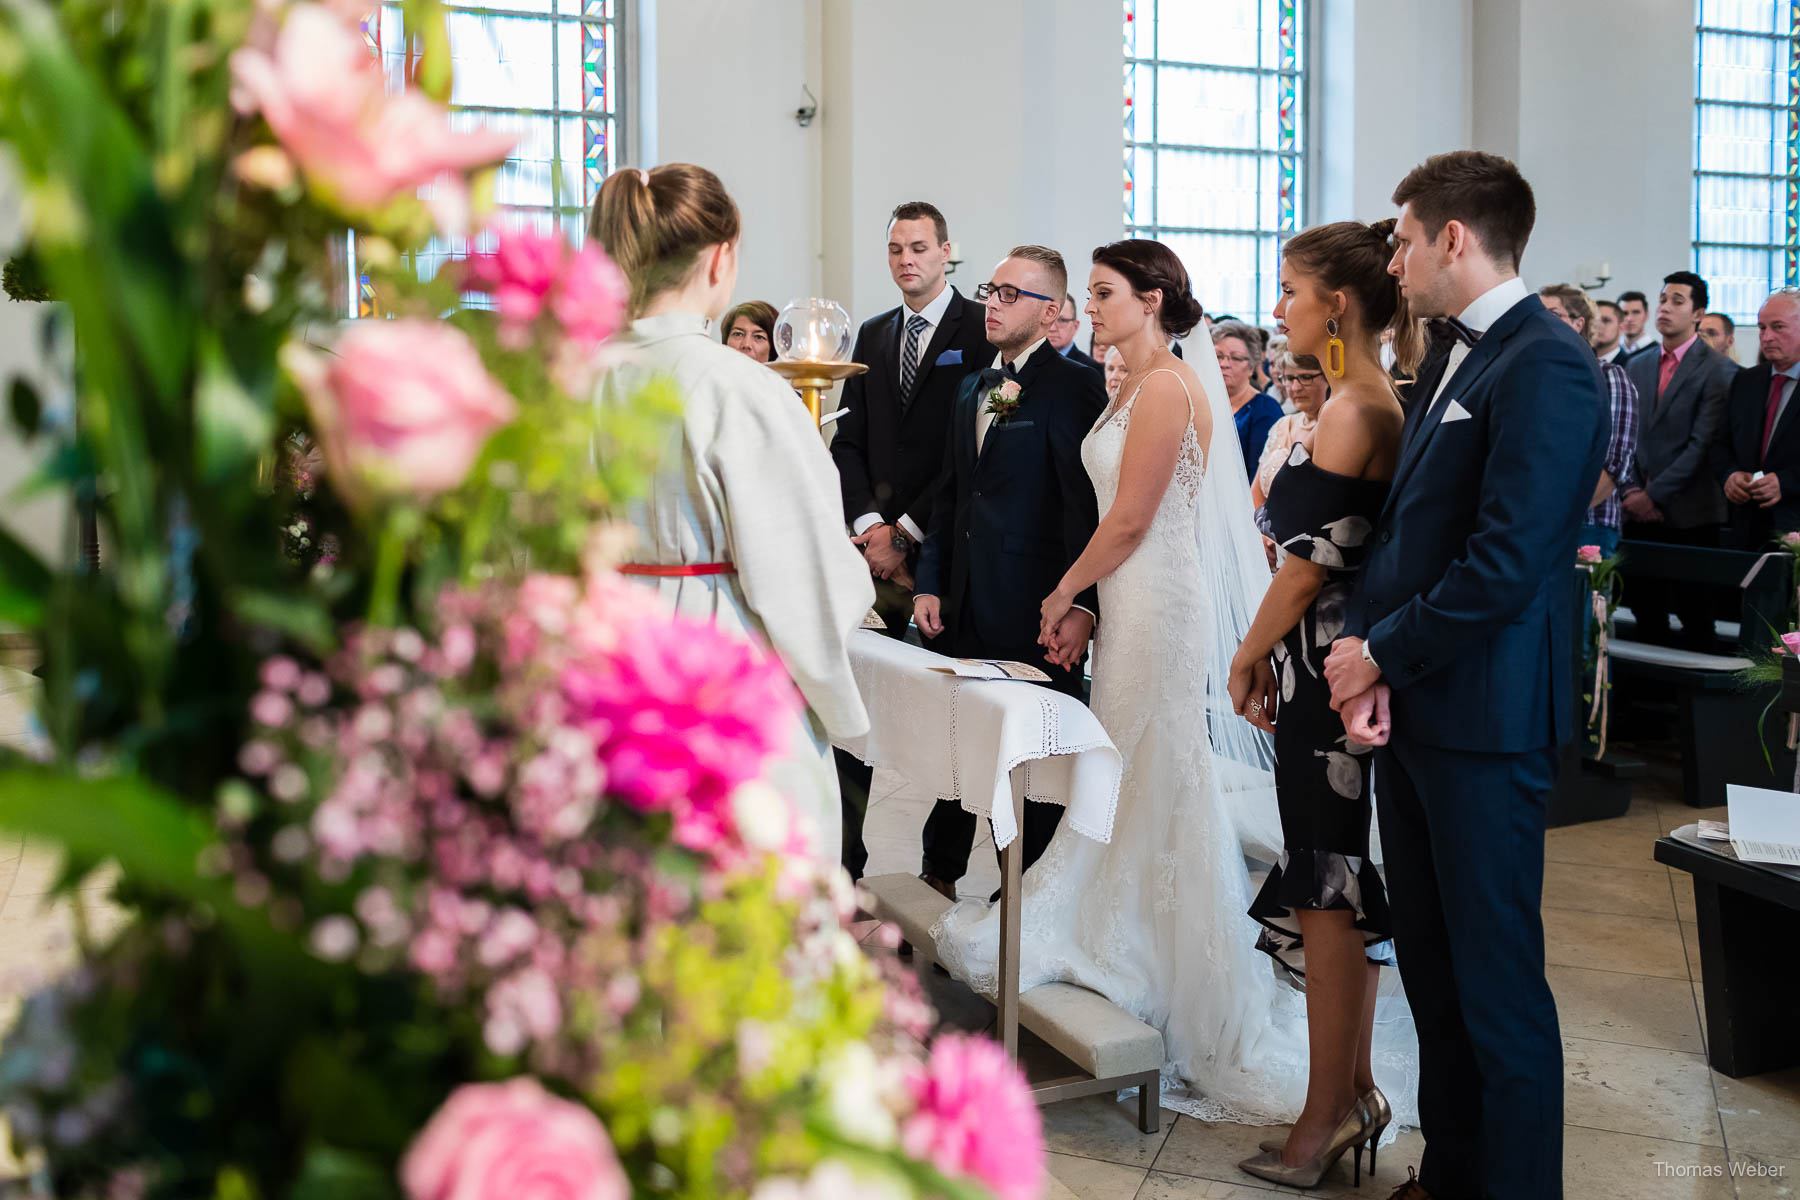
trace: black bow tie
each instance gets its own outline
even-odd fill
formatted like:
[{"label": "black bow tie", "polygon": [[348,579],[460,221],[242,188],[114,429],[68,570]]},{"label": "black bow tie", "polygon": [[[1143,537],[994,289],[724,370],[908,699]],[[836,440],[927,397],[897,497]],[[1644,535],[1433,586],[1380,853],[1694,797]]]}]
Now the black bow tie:
[{"label": "black bow tie", "polygon": [[1480,339],[1481,335],[1458,319],[1451,317],[1437,317],[1427,321],[1427,330],[1430,348],[1439,350],[1446,349],[1459,342],[1472,349]]}]

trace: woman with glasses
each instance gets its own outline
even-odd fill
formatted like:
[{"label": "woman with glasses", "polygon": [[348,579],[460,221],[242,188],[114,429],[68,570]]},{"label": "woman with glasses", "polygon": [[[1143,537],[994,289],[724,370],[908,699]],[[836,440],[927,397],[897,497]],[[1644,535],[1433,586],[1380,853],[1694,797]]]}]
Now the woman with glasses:
[{"label": "woman with glasses", "polygon": [[1222,321],[1212,327],[1212,339],[1223,375],[1240,445],[1247,479],[1255,474],[1258,461],[1271,429],[1283,414],[1280,403],[1266,393],[1257,391],[1253,382],[1253,368],[1258,359],[1261,340],[1256,331],[1237,321]]},{"label": "woman with glasses", "polygon": [[1262,452],[1258,468],[1251,481],[1252,502],[1258,508],[1262,507],[1275,474],[1285,462],[1292,447],[1299,442],[1310,450],[1319,411],[1331,393],[1322,368],[1314,356],[1284,352],[1276,362],[1273,378],[1294,411],[1278,419],[1271,429]]}]

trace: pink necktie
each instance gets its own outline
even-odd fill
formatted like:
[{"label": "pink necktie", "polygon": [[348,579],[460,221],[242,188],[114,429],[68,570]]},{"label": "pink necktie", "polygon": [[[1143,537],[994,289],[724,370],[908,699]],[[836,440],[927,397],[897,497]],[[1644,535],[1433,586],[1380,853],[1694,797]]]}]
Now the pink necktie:
[{"label": "pink necktie", "polygon": [[1660,400],[1667,388],[1681,360],[1674,353],[1665,349],[1661,354],[1659,378],[1657,397]]},{"label": "pink necktie", "polygon": [[1781,398],[1787,379],[1785,375],[1775,374],[1772,379],[1766,409],[1765,424],[1761,441],[1761,453],[1759,457],[1759,467],[1766,458],[1769,445],[1776,422]]}]

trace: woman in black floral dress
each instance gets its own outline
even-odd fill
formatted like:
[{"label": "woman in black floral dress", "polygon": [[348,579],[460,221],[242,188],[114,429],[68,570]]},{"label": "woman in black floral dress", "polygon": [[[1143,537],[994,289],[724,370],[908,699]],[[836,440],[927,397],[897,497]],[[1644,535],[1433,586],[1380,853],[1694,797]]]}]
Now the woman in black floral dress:
[{"label": "woman in black floral dress", "polygon": [[1418,337],[1394,279],[1386,273],[1393,223],[1342,222],[1307,230],[1285,244],[1277,319],[1285,325],[1291,353],[1316,355],[1330,374],[1331,392],[1310,438],[1297,442],[1272,481],[1258,522],[1278,547],[1277,572],[1232,667],[1232,695],[1240,715],[1273,732],[1284,852],[1248,911],[1264,927],[1258,944],[1306,983],[1311,1070],[1307,1102],[1287,1139],[1240,1166],[1261,1178],[1291,1186],[1312,1187],[1346,1149],[1375,1144],[1391,1113],[1371,1074],[1371,1035],[1380,963],[1392,963],[1385,886],[1369,858],[1371,815],[1370,748],[1348,742],[1343,721],[1332,708],[1323,662],[1345,624],[1347,604],[1395,471],[1404,416],[1379,357],[1379,334],[1392,325],[1409,369]]}]

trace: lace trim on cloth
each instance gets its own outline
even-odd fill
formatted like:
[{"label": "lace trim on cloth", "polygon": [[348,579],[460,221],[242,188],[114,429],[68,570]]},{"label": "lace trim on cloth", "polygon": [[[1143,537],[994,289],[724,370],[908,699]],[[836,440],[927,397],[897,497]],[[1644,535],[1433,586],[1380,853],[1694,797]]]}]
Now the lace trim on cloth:
[{"label": "lace trim on cloth", "polygon": [[[1048,753],[1019,752],[1001,763],[1002,773],[1008,775],[1021,766],[1025,767],[1024,793],[1026,801],[1040,803],[1060,803],[1032,785],[1032,765],[1044,758],[1112,747],[1110,739],[1064,741],[1056,702],[1049,694],[1039,698],[1042,733],[1041,748]],[[958,707],[962,690],[967,684],[958,683],[951,691],[951,731],[952,795],[935,797],[940,801],[955,801],[967,813],[992,820],[988,806],[965,797],[960,771]],[[1095,842],[1108,843],[1118,806],[1119,782],[1116,777],[1107,800],[1104,823],[1098,826],[1080,819],[1073,810],[1065,814],[1064,823]],[[996,848],[1003,851],[1017,836],[1016,828],[1014,834],[1003,841],[996,838]]]}]

